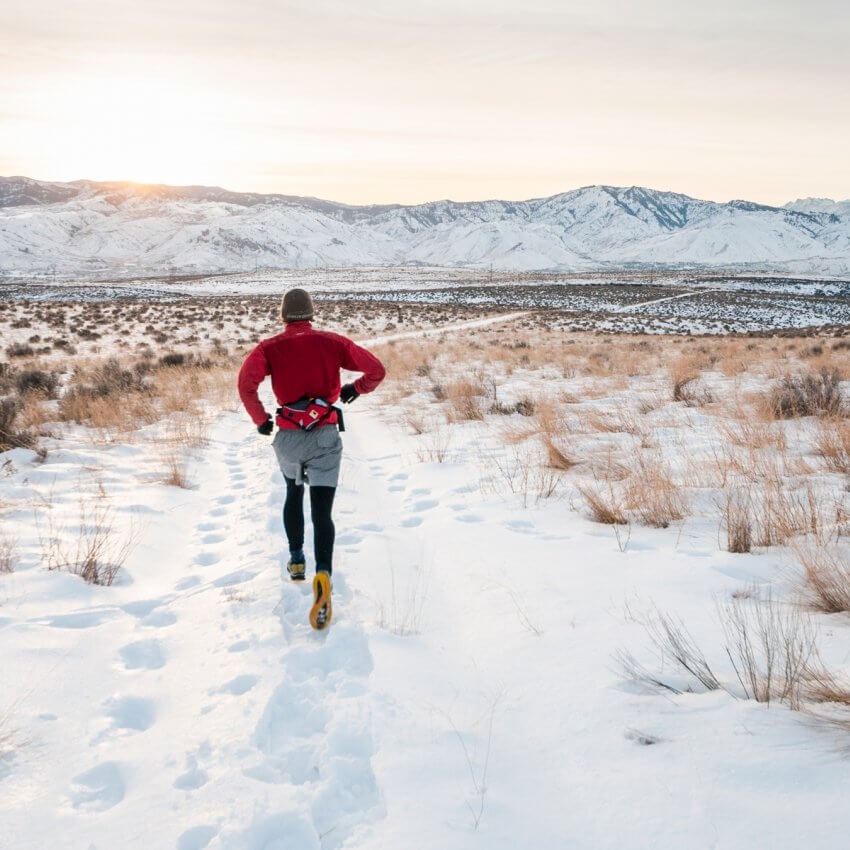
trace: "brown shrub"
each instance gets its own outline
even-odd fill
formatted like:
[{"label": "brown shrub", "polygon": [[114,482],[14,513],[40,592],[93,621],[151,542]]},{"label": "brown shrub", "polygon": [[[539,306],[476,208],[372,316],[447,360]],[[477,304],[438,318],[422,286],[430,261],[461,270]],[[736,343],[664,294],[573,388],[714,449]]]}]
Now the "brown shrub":
[{"label": "brown shrub", "polygon": [[628,525],[628,519],[621,500],[610,483],[605,487],[597,483],[579,485],[578,490],[585,500],[589,509],[591,518],[597,522],[609,525]]},{"label": "brown shrub", "polygon": [[483,393],[479,385],[469,380],[460,380],[447,385],[445,391],[448,404],[446,414],[448,422],[479,421],[484,421],[484,412]]},{"label": "brown shrub", "polygon": [[775,419],[784,419],[809,416],[835,416],[841,412],[843,405],[839,372],[834,369],[830,370],[824,367],[819,370],[797,375],[787,375],[766,395],[764,402],[768,414]]},{"label": "brown shrub", "polygon": [[850,420],[830,418],[819,421],[816,439],[816,445],[818,452],[824,459],[828,468],[832,471],[844,474],[850,475]]},{"label": "brown shrub", "polygon": [[681,486],[675,482],[667,464],[659,454],[649,457],[642,454],[638,458],[637,466],[634,473],[627,482],[625,499],[626,507],[637,516],[642,524],[657,528],[666,528],[673,522],[684,518],[688,511],[688,503]]},{"label": "brown shrub", "polygon": [[726,533],[727,551],[734,553],[749,553],[752,549],[753,543],[754,525],[752,499],[751,493],[747,490],[740,489],[726,491],[724,502],[721,506],[723,527]]},{"label": "brown shrub", "polygon": [[826,545],[816,540],[808,539],[794,543],[792,548],[804,572],[806,594],[810,603],[817,609],[826,613],[850,612],[850,554],[838,545]]}]

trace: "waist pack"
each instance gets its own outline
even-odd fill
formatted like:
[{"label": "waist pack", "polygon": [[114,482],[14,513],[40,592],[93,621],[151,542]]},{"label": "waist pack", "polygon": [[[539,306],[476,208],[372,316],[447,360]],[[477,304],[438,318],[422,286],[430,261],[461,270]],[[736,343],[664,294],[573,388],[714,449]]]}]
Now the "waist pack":
[{"label": "waist pack", "polygon": [[276,413],[283,420],[293,424],[302,430],[309,431],[319,426],[330,425],[337,425],[340,431],[345,431],[342,410],[321,398],[313,399],[302,399],[296,402],[278,407]]}]

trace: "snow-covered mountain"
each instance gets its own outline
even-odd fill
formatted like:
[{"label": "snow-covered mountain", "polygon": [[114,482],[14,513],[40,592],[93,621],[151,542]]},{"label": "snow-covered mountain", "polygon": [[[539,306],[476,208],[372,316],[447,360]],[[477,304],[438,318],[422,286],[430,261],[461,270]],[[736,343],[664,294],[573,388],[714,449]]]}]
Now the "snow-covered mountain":
[{"label": "snow-covered mountain", "polygon": [[444,200],[416,205],[352,206],[313,198],[233,192],[213,187],[179,187],[84,181],[60,183],[13,177],[0,179],[0,275],[11,277],[39,274],[70,276],[140,275],[164,272],[185,273],[282,268],[400,264],[487,267],[514,270],[578,270],[641,266],[749,268],[803,274],[850,275],[850,201],[802,200],[778,208],[742,201],[718,203],[637,187],[590,186],[546,198],[515,202],[497,200],[463,203]]}]

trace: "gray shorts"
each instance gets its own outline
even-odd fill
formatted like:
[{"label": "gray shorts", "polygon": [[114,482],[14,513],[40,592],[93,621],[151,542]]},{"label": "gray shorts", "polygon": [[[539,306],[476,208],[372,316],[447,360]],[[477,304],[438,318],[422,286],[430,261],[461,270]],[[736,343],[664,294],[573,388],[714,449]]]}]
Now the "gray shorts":
[{"label": "gray shorts", "polygon": [[301,484],[306,480],[310,485],[336,487],[338,483],[342,452],[342,442],[338,429],[333,426],[322,426],[310,431],[280,429],[275,436],[272,445],[283,475]]}]

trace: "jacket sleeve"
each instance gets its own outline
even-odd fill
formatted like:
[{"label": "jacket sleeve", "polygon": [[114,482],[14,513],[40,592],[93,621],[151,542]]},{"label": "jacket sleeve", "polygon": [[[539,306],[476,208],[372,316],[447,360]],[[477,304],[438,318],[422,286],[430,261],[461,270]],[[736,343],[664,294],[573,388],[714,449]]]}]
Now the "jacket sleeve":
[{"label": "jacket sleeve", "polygon": [[385,377],[385,369],[381,361],[370,352],[348,339],[344,339],[343,353],[341,366],[350,371],[363,372],[362,376],[353,383],[357,392],[361,394],[373,392]]},{"label": "jacket sleeve", "polygon": [[262,382],[270,373],[268,360],[262,346],[258,345],[246,358],[240,370],[238,378],[238,390],[242,403],[253,421],[257,425],[263,424],[269,417],[258,395],[257,389]]}]

